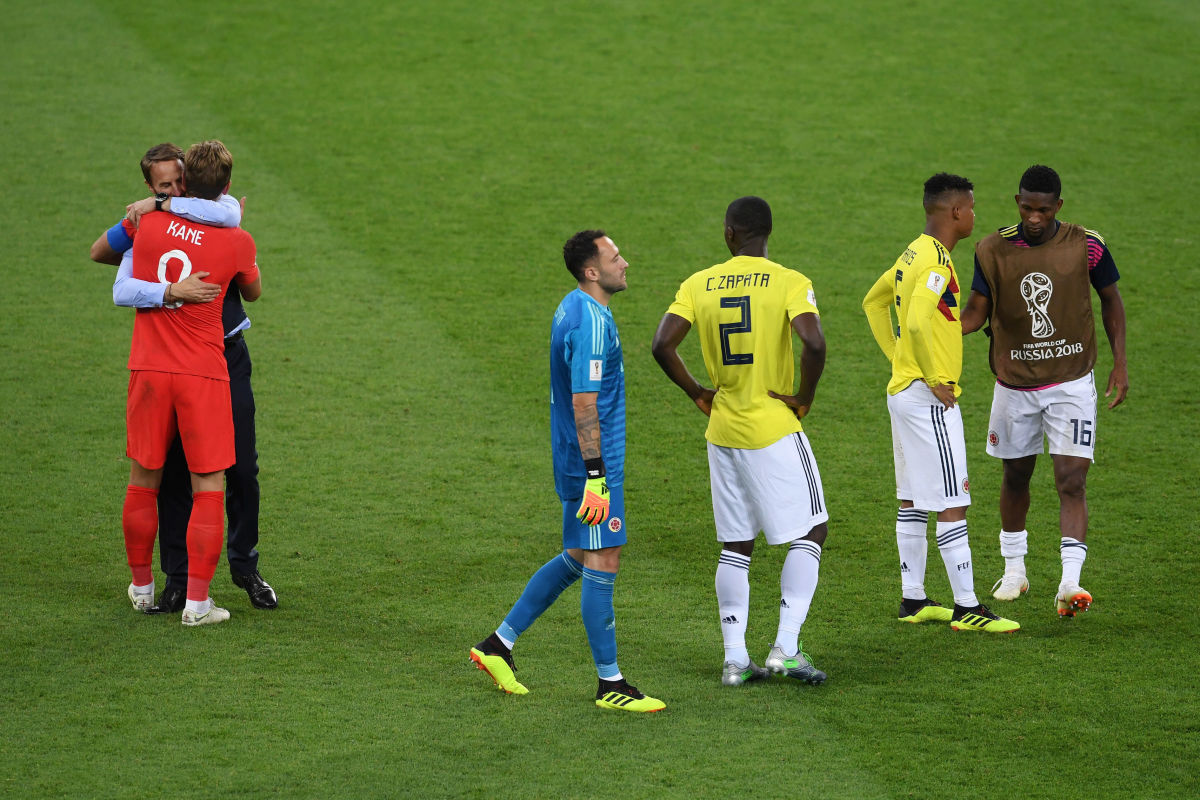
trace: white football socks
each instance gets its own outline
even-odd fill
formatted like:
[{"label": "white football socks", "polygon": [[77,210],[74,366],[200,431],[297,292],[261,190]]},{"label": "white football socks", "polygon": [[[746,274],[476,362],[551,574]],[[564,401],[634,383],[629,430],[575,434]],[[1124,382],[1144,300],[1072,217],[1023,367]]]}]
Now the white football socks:
[{"label": "white football socks", "polygon": [[899,553],[902,588],[902,599],[924,600],[927,596],[924,587],[927,559],[927,528],[928,512],[913,508],[900,508],[897,513],[896,530],[897,549]]},{"label": "white football socks", "polygon": [[720,555],[715,578],[715,584],[725,652],[725,660],[743,668],[748,665],[750,660],[745,642],[750,592],[748,573],[751,558],[723,548]]},{"label": "white football socks", "polygon": [[1016,574],[1025,575],[1024,557],[1027,553],[1027,530],[1013,532],[1002,530],[999,535],[1001,556],[1005,558],[1005,574]]},{"label": "white football socks", "polygon": [[973,573],[966,520],[951,522],[938,521],[936,527],[937,544],[942,557],[953,592],[955,604],[964,607],[973,607],[980,604],[974,592]]},{"label": "white football socks", "polygon": [[1087,555],[1087,545],[1083,542],[1067,537],[1062,537],[1060,544],[1060,554],[1062,565],[1062,577],[1060,586],[1064,585],[1079,586],[1081,570]]},{"label": "white football socks", "polygon": [[818,581],[820,560],[822,550],[821,545],[806,539],[792,541],[782,569],[780,581],[781,589],[780,617],[775,644],[788,657],[794,656],[798,650],[799,634],[809,611]]},{"label": "white football socks", "polygon": [[204,614],[211,610],[215,605],[210,597],[202,601],[194,601],[190,599],[186,600],[185,609],[196,614]]}]

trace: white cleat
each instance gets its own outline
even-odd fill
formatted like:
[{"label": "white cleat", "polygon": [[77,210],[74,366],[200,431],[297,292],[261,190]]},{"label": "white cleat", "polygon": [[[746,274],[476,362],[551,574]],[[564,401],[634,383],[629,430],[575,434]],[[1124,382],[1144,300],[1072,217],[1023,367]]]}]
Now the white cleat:
[{"label": "white cleat", "polygon": [[182,625],[190,627],[211,624],[215,624],[226,621],[230,619],[230,612],[223,608],[215,606],[210,598],[209,603],[209,609],[205,612],[195,612],[185,609],[182,613]]},{"label": "white cleat", "polygon": [[1006,573],[996,583],[992,588],[993,598],[1002,601],[1013,601],[1019,598],[1021,594],[1027,592],[1029,588],[1029,583],[1024,573]]},{"label": "white cleat", "polygon": [[1088,611],[1092,602],[1092,595],[1077,584],[1060,584],[1056,600],[1056,609],[1059,617],[1073,617],[1078,613]]},{"label": "white cleat", "polygon": [[128,588],[127,593],[134,610],[145,613],[154,605],[154,600],[153,583],[149,592],[144,594],[135,592],[134,584],[131,583]]}]

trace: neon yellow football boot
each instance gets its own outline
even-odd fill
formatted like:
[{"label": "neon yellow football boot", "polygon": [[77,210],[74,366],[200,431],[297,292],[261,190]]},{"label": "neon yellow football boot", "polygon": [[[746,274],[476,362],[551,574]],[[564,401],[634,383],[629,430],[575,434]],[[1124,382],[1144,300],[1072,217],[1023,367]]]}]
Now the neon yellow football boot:
[{"label": "neon yellow football boot", "polygon": [[981,604],[974,607],[963,607],[956,603],[950,625],[956,631],[966,630],[994,633],[1011,633],[1020,629],[1019,623],[994,614],[985,606]]},{"label": "neon yellow football boot", "polygon": [[635,712],[656,712],[666,708],[665,703],[655,698],[647,696],[623,679],[609,681],[601,679],[596,695],[596,704],[599,708]]},{"label": "neon yellow football boot", "polygon": [[919,623],[931,621],[940,622],[949,622],[952,618],[952,611],[929,598],[918,600],[902,598],[898,617],[899,621],[911,623]]},{"label": "neon yellow football boot", "polygon": [[477,646],[470,649],[470,659],[476,664],[477,668],[486,672],[495,682],[498,688],[510,694],[523,695],[528,693],[528,689],[516,679],[513,661],[510,653],[486,653],[483,649],[484,642]]}]

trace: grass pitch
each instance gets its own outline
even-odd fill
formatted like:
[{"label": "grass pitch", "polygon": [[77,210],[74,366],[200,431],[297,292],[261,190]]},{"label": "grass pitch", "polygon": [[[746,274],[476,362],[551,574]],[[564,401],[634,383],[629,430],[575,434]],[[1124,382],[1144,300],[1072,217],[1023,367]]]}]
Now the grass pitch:
[{"label": "grass pitch", "polygon": [[[18,0],[6,9],[1,211],[11,267],[0,314],[4,422],[0,429],[0,652],[0,795],[18,797],[708,797],[1189,797],[1198,749],[1195,454],[1188,438],[1200,377],[1190,319],[1200,285],[1189,259],[1196,245],[1198,8],[1185,2],[960,5],[855,1],[804,8],[781,2],[426,3],[213,3],[169,13],[102,0],[41,4]],[[882,362],[858,306],[872,280],[921,229],[920,184],[936,170],[964,173],[977,184],[977,233],[953,253],[968,283],[973,242],[1017,217],[1011,200],[1019,174],[1034,161],[1051,164],[1064,176],[1064,218],[1104,233],[1123,276],[1132,393],[1125,407],[1100,414],[1085,584],[1097,599],[1087,616],[1062,623],[1051,610],[1058,575],[1057,510],[1047,463],[1034,479],[1029,596],[1003,610],[1024,624],[1019,635],[993,638],[896,623],[894,508]],[[256,612],[219,569],[213,596],[234,611],[230,624],[195,631],[129,611],[120,531],[128,313],[109,304],[110,270],[87,262],[87,245],[144,192],[136,162],[150,143],[216,137],[230,145],[264,275],[264,299],[250,308],[263,490],[262,572],[281,594],[278,612]],[[814,279],[830,352],[808,430],[820,463],[832,516],[819,589],[802,638],[830,682],[816,689],[780,682],[723,690],[702,418],[651,360],[648,341],[680,280],[725,257],[719,225],[727,202],[749,192],[768,198],[776,216],[770,256]],[[522,638],[515,657],[530,696],[504,697],[466,660],[467,649],[490,631],[558,541],[547,437],[546,352],[550,315],[570,285],[558,248],[577,228],[605,226],[630,260],[630,290],[612,304],[624,343],[628,386],[630,539],[616,594],[622,670],[669,709],[644,718],[602,713],[591,704],[595,676],[571,591]],[[996,540],[999,466],[982,452],[991,385],[984,339],[967,339],[964,404],[974,504],[969,518],[980,595],[1002,571]],[[773,639],[780,553],[760,543],[752,568],[751,650],[761,659]],[[928,587],[946,597],[934,552]],[[1111,363],[1102,343],[1098,382]]]}]

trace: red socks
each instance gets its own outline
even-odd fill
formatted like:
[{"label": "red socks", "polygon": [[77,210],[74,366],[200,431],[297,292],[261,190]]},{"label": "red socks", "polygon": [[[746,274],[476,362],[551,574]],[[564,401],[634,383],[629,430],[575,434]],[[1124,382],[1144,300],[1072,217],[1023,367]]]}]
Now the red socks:
[{"label": "red socks", "polygon": [[210,583],[213,579],[224,541],[224,491],[207,491],[193,493],[193,506],[187,530],[188,572],[187,600],[201,602],[208,599]]},{"label": "red socks", "polygon": [[132,582],[140,587],[153,583],[152,564],[154,544],[158,527],[157,501],[158,490],[138,486],[128,485],[122,515],[122,523],[128,562],[132,575]]},{"label": "red socks", "polygon": [[[193,493],[193,506],[187,530],[188,572],[187,600],[202,601],[208,599],[209,590],[224,543],[224,491],[210,491]],[[127,558],[134,585],[144,586],[153,583],[152,565],[154,545],[158,527],[157,498],[159,490],[129,485],[126,492],[122,520]]]}]

